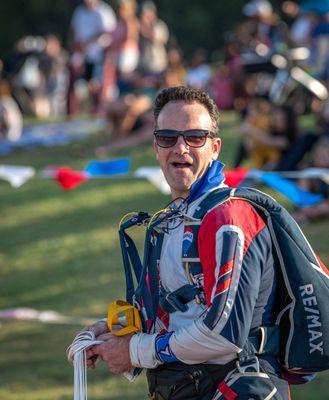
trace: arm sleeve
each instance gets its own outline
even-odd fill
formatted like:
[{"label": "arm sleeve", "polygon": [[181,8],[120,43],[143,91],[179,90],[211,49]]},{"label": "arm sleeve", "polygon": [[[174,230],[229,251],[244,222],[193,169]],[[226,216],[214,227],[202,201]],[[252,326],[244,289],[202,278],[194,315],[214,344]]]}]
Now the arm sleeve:
[{"label": "arm sleeve", "polygon": [[[240,352],[248,336],[261,281],[262,264],[266,262],[269,249],[266,245],[269,236],[263,234],[267,229],[263,221],[253,208],[247,203],[241,200],[229,200],[224,204],[213,209],[205,217],[199,230],[198,245],[199,254],[203,269],[204,277],[204,289],[208,308],[205,314],[191,324],[176,331],[167,334],[167,340],[157,340],[157,338],[145,338],[150,347],[149,353],[153,355],[153,359],[162,362],[181,361],[188,364],[192,364],[216,360],[216,363],[224,364],[236,358],[236,353]],[[144,353],[139,360],[143,367],[143,357],[150,359],[150,355]]]}]

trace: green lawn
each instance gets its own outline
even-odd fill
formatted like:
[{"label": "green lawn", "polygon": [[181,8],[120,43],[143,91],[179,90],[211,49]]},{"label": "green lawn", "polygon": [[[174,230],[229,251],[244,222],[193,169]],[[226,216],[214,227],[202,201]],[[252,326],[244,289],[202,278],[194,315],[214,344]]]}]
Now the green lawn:
[{"label": "green lawn", "polygon": [[[33,179],[17,190],[0,180],[0,309],[15,307],[29,307],[41,310],[55,310],[68,316],[97,318],[105,316],[108,302],[124,297],[123,284],[124,279],[117,235],[117,226],[121,216],[129,211],[138,210],[155,211],[169,200],[146,181],[130,179],[96,180],[88,182],[71,192],[62,192],[53,180]],[[0,327],[0,400],[56,400],[73,399],[73,370],[66,360],[65,351],[80,326],[48,324],[38,322],[8,321],[2,320]],[[105,139],[100,135],[83,142],[57,148],[20,151],[2,158],[0,164],[33,165],[40,171],[48,165],[69,165],[74,168],[83,168],[90,159],[95,159],[94,148]],[[146,398],[144,376],[133,385],[122,378],[110,375],[104,365],[88,373],[88,393],[90,399],[134,400]],[[224,115],[222,129],[224,140],[221,159],[230,165],[237,143],[237,128],[235,114],[229,113]],[[322,221],[303,228],[316,250],[325,262],[329,264],[329,253],[326,240],[329,222]],[[321,400],[329,397],[329,390],[325,380],[329,374],[321,373],[314,382],[293,390],[295,399]],[[132,170],[143,165],[156,165],[151,146],[144,146],[115,155],[132,157]],[[143,236],[143,231],[137,230],[133,234],[141,244]]]}]

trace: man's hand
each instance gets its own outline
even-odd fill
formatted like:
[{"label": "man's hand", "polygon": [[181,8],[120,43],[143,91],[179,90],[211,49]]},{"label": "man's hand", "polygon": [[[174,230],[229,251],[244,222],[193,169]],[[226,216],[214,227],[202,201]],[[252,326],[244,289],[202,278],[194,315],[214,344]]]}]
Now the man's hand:
[{"label": "man's hand", "polygon": [[[108,326],[106,320],[100,320],[95,323],[84,328],[79,331],[78,334],[89,331],[93,332],[97,340],[100,335],[103,335],[109,332]],[[88,351],[86,354],[86,361],[87,367],[91,368],[95,368],[98,357],[97,355],[93,355],[93,356],[89,358],[88,355]],[[73,364],[73,359],[72,362]]]},{"label": "man's hand", "polygon": [[109,331],[106,318],[104,320],[100,320],[91,325],[88,326],[79,331],[79,333],[87,331],[89,331],[93,332],[97,340],[99,336],[109,332]]},{"label": "man's hand", "polygon": [[129,344],[132,334],[118,337],[111,333],[107,333],[97,337],[98,340],[102,340],[105,342],[98,345],[93,346],[87,350],[86,354],[87,358],[87,366],[93,368],[94,368],[97,358],[99,357],[105,362],[106,362],[110,371],[115,374],[120,374],[131,370],[134,368],[131,363],[129,351]]}]

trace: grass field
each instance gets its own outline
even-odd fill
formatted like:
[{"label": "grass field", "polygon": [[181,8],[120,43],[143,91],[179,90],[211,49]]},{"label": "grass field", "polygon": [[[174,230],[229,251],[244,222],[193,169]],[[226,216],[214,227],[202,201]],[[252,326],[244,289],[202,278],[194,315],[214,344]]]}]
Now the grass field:
[{"label": "grass field", "polygon": [[[170,199],[162,195],[146,181],[130,179],[96,180],[88,182],[71,192],[62,192],[53,180],[33,179],[19,189],[14,189],[0,180],[0,309],[19,307],[29,307],[41,310],[54,310],[69,316],[97,318],[105,316],[108,302],[124,297],[123,284],[124,280],[117,234],[117,227],[120,217],[128,211],[138,210],[156,211]],[[64,400],[73,398],[73,370],[66,360],[65,351],[80,326],[68,325],[44,324],[37,322],[9,321],[1,320],[0,325],[0,400]],[[105,139],[100,135],[85,141],[63,147],[29,150],[2,157],[0,164],[33,165],[39,170],[49,165],[67,165],[78,169],[84,167],[88,161],[95,158],[94,148]],[[88,393],[91,400],[120,399],[135,400],[146,399],[145,381],[143,376],[134,384],[130,384],[122,378],[110,375],[104,365],[88,373]],[[329,263],[328,237],[329,221],[320,221],[311,225],[305,225],[304,230],[310,241],[325,263]],[[321,373],[313,382],[293,390],[293,399],[321,400],[329,398],[328,373]],[[224,114],[222,129],[224,138],[221,159],[229,165],[236,147],[238,135],[235,114]],[[132,158],[132,170],[143,165],[156,165],[151,146],[146,146],[115,154]],[[140,244],[144,233],[137,229],[133,234]]]}]

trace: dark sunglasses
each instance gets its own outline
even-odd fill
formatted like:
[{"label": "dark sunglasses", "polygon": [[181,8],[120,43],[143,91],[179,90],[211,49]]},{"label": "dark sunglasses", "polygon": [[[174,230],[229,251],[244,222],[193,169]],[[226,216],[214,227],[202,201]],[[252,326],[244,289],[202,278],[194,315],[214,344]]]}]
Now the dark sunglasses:
[{"label": "dark sunglasses", "polygon": [[181,131],[176,130],[164,129],[154,131],[155,140],[158,146],[164,148],[169,148],[175,146],[177,142],[179,135],[183,136],[184,141],[188,146],[196,148],[204,146],[206,142],[208,136],[212,138],[218,136],[213,132],[208,130],[198,129],[193,129]]}]

